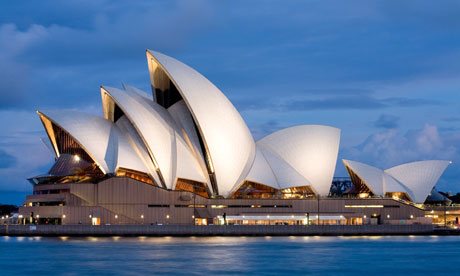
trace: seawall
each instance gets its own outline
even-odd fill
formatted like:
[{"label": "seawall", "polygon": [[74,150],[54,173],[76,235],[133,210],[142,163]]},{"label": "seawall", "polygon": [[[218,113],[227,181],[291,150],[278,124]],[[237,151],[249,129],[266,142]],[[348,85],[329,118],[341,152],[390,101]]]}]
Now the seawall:
[{"label": "seawall", "polygon": [[433,225],[318,225],[312,225],[308,226],[298,225],[258,225],[254,226],[236,225],[221,226],[217,225],[202,226],[188,225],[103,225],[99,226],[85,225],[0,225],[0,235],[17,236],[292,236],[316,236],[369,235],[459,235],[460,231],[456,230],[438,229]]}]

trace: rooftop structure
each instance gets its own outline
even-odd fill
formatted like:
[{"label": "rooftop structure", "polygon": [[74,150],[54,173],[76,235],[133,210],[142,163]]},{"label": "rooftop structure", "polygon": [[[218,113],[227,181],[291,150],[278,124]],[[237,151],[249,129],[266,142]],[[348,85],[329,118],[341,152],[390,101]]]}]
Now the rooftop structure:
[{"label": "rooftop structure", "polygon": [[340,130],[332,127],[315,125],[303,125],[280,130],[265,137],[256,143],[240,114],[220,90],[198,72],[177,60],[157,52],[147,50],[147,57],[153,95],[124,84],[123,89],[101,86],[103,118],[80,112],[62,110],[37,111],[46,130],[57,160],[48,174],[32,178],[33,183],[77,181],[82,182],[93,182],[108,176],[129,176],[165,189],[196,191],[207,197],[239,198],[248,196],[254,198],[292,197],[314,195],[328,196],[336,162],[340,138]]},{"label": "rooftop structure", "polygon": [[[41,139],[55,155],[55,162],[47,173],[29,179],[34,185],[33,195],[28,195],[17,216],[22,223],[99,224],[266,224],[300,225],[321,224],[370,224],[391,223],[396,224],[431,223],[424,216],[424,209],[399,199],[422,202],[447,166],[449,161],[425,161],[406,164],[384,171],[358,162],[343,160],[351,179],[337,179],[331,188],[340,142],[340,130],[334,127],[315,125],[301,125],[279,130],[255,142],[241,115],[220,90],[198,72],[177,60],[157,52],[147,50],[147,56],[152,94],[128,85],[118,88],[101,86],[102,117],[76,111],[60,110],[42,110],[37,112],[49,138]],[[356,198],[357,193],[374,197],[362,199]]]},{"label": "rooftop structure", "polygon": [[384,170],[359,162],[348,160],[342,160],[345,166],[355,187],[357,194],[374,195],[385,197],[392,197],[401,198],[423,204],[438,180],[451,161],[439,160],[430,160],[407,163]]}]

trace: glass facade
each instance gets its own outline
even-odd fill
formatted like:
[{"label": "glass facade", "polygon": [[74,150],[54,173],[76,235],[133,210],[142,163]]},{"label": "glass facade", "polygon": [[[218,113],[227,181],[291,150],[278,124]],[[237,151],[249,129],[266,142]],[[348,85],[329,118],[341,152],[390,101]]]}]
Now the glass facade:
[{"label": "glass facade", "polygon": [[207,187],[204,183],[194,181],[185,179],[181,179],[179,178],[176,183],[175,190],[182,191],[187,191],[192,192],[203,197],[208,198],[210,197],[210,193]]},{"label": "glass facade", "polygon": [[249,181],[245,181],[232,196],[231,198],[241,199],[245,198],[250,199],[270,199],[279,198],[279,190],[276,189],[265,185]]},{"label": "glass facade", "polygon": [[282,198],[285,199],[299,199],[310,198],[315,196],[309,186],[298,186],[300,187],[295,187],[284,189],[281,190]]},{"label": "glass facade", "polygon": [[154,183],[148,174],[141,172],[124,168],[121,168],[117,171],[116,176],[123,177],[127,177],[140,181],[150,184],[154,185]]}]

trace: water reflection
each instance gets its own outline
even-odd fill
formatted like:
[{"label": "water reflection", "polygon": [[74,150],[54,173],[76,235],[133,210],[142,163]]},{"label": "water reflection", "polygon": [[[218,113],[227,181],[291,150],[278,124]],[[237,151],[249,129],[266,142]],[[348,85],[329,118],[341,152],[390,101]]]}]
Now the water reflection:
[{"label": "water reflection", "polygon": [[[426,236],[377,236],[305,237],[296,236],[282,237],[271,236],[263,237],[115,237],[63,237],[3,237],[0,241],[0,266],[7,271],[14,271],[19,274],[76,275],[114,275],[127,273],[132,275],[201,274],[217,275],[252,274],[278,275],[283,274],[336,274],[340,275],[371,274],[380,274],[386,270],[388,275],[405,273],[409,271],[414,275],[448,273],[460,256],[457,249],[460,245],[460,237]],[[32,262],[33,266],[17,265]],[[48,272],[51,267],[53,272]]]}]

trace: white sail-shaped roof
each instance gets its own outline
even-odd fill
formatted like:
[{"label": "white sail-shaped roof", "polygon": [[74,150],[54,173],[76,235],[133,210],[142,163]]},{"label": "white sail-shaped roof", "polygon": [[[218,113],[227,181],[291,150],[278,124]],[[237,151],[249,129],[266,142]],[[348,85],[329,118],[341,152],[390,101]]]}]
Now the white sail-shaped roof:
[{"label": "white sail-shaped roof", "polygon": [[[188,147],[174,120],[166,109],[151,100],[139,95],[143,91],[132,92],[132,88],[125,90],[108,87],[103,87],[101,92],[111,98],[122,110],[134,127],[145,144],[150,154],[155,167],[160,171],[166,187],[171,189],[175,186],[176,178],[182,178],[192,180],[204,183],[208,183],[207,178],[203,176],[203,173],[197,161]],[[104,103],[105,108],[109,110],[109,103]],[[103,96],[103,101],[108,101],[107,97]],[[103,113],[108,115],[108,112]]]},{"label": "white sail-shaped roof", "polygon": [[377,168],[366,164],[355,161],[347,160],[343,160],[343,163],[363,180],[367,186],[374,194],[379,195],[384,194],[383,187],[383,170]]},{"label": "white sail-shaped roof", "polygon": [[114,173],[120,167],[126,168],[147,173],[147,169],[130,146],[128,142],[115,124],[103,118],[82,112],[63,110],[56,111],[52,110],[37,112],[42,120],[48,120],[65,131],[74,138],[100,168],[105,173]]},{"label": "white sail-shaped roof", "polygon": [[383,187],[384,195],[387,193],[404,193],[413,201],[414,201],[413,196],[410,189],[404,184],[400,182],[392,176],[389,174],[384,172],[383,175]]},{"label": "white sail-shaped roof", "polygon": [[385,174],[386,172],[402,183],[407,186],[407,187],[411,192],[410,194],[415,202],[424,202],[431,191],[451,161],[441,160],[428,160],[424,161],[421,161],[404,164],[385,170]]},{"label": "white sail-shaped roof", "polygon": [[255,157],[255,144],[252,136],[244,121],[233,105],[218,88],[198,72],[181,62],[160,53],[148,50],[147,55],[150,73],[153,81],[152,68],[160,66],[174,84],[184,100],[193,117],[201,136],[208,155],[210,171],[215,174],[219,194],[228,195],[233,187],[242,181],[249,171]]},{"label": "white sail-shaped roof", "polygon": [[[186,143],[181,137],[177,135],[176,138],[176,170],[176,182],[178,178],[179,178],[197,181],[197,182],[206,183],[210,189],[208,179],[205,175],[194,157],[191,153]],[[175,189],[175,186],[172,188]]]},{"label": "white sail-shaped roof", "polygon": [[258,145],[256,148],[256,156],[252,166],[248,174],[245,179],[245,181],[249,181],[265,185],[279,190],[280,187],[275,176],[273,171],[263,153],[261,148]]},{"label": "white sail-shaped roof", "polygon": [[260,150],[265,158],[268,162],[275,176],[280,189],[292,188],[294,187],[309,186],[315,193],[317,192],[309,181],[304,177],[294,168],[284,160],[278,155],[260,146]]},{"label": "white sail-shaped roof", "polygon": [[146,167],[151,178],[153,178],[157,185],[161,185],[161,182],[154,166],[151,160],[147,149],[141,138],[127,117],[123,114],[115,123],[124,135],[131,146],[137,154],[143,163]]},{"label": "white sail-shaped roof", "polygon": [[314,190],[321,195],[328,196],[335,169],[340,141],[340,129],[332,127],[316,125],[303,125],[288,128],[273,133],[259,140],[257,144],[277,154],[306,179],[310,182]]},{"label": "white sail-shaped roof", "polygon": [[[148,50],[147,54],[152,88],[154,93],[150,94],[132,86],[124,84],[122,89],[101,86],[101,92],[104,118],[94,119],[93,116],[73,114],[72,118],[53,114],[57,124],[62,123],[82,146],[105,173],[112,173],[119,167],[136,170],[147,173],[160,187],[173,189],[178,178],[206,183],[214,195],[230,196],[244,181],[251,181],[277,189],[306,186],[316,194],[325,195],[329,193],[337,157],[340,138],[340,130],[332,127],[313,125],[306,125],[288,128],[269,135],[255,143],[249,130],[242,118],[233,105],[217,87],[195,70],[171,57]],[[42,119],[52,145],[52,150],[59,156],[56,140],[51,119]],[[396,186],[399,180],[391,176],[385,183]]]},{"label": "white sail-shaped roof", "polygon": [[150,94],[142,90],[130,85],[124,84],[122,85],[124,90],[129,91],[133,93],[135,93],[140,96],[148,100],[153,101],[153,96]]},{"label": "white sail-shaped roof", "polygon": [[132,92],[110,87],[102,87],[101,92],[111,97],[123,111],[138,132],[148,149],[155,167],[159,170],[167,188],[172,188],[174,179],[173,172],[173,162],[176,160],[173,158],[174,136],[174,131],[172,127],[171,121],[167,118],[169,115],[164,108],[153,102],[149,102],[144,98]]},{"label": "white sail-shaped roof", "polygon": [[193,120],[189,111],[184,101],[180,100],[168,108],[167,110],[175,121],[177,125],[181,132],[182,136],[190,149],[202,171],[206,176],[207,181],[209,184],[209,178],[203,154],[201,148],[198,136]]},{"label": "white sail-shaped roof", "polygon": [[343,160],[346,167],[350,169],[362,179],[373,193],[377,195],[384,196],[388,193],[406,193],[413,202],[423,203],[436,183],[451,161],[439,160],[432,160],[413,162],[396,166],[386,170],[382,170],[378,168],[359,162],[348,160]]}]

